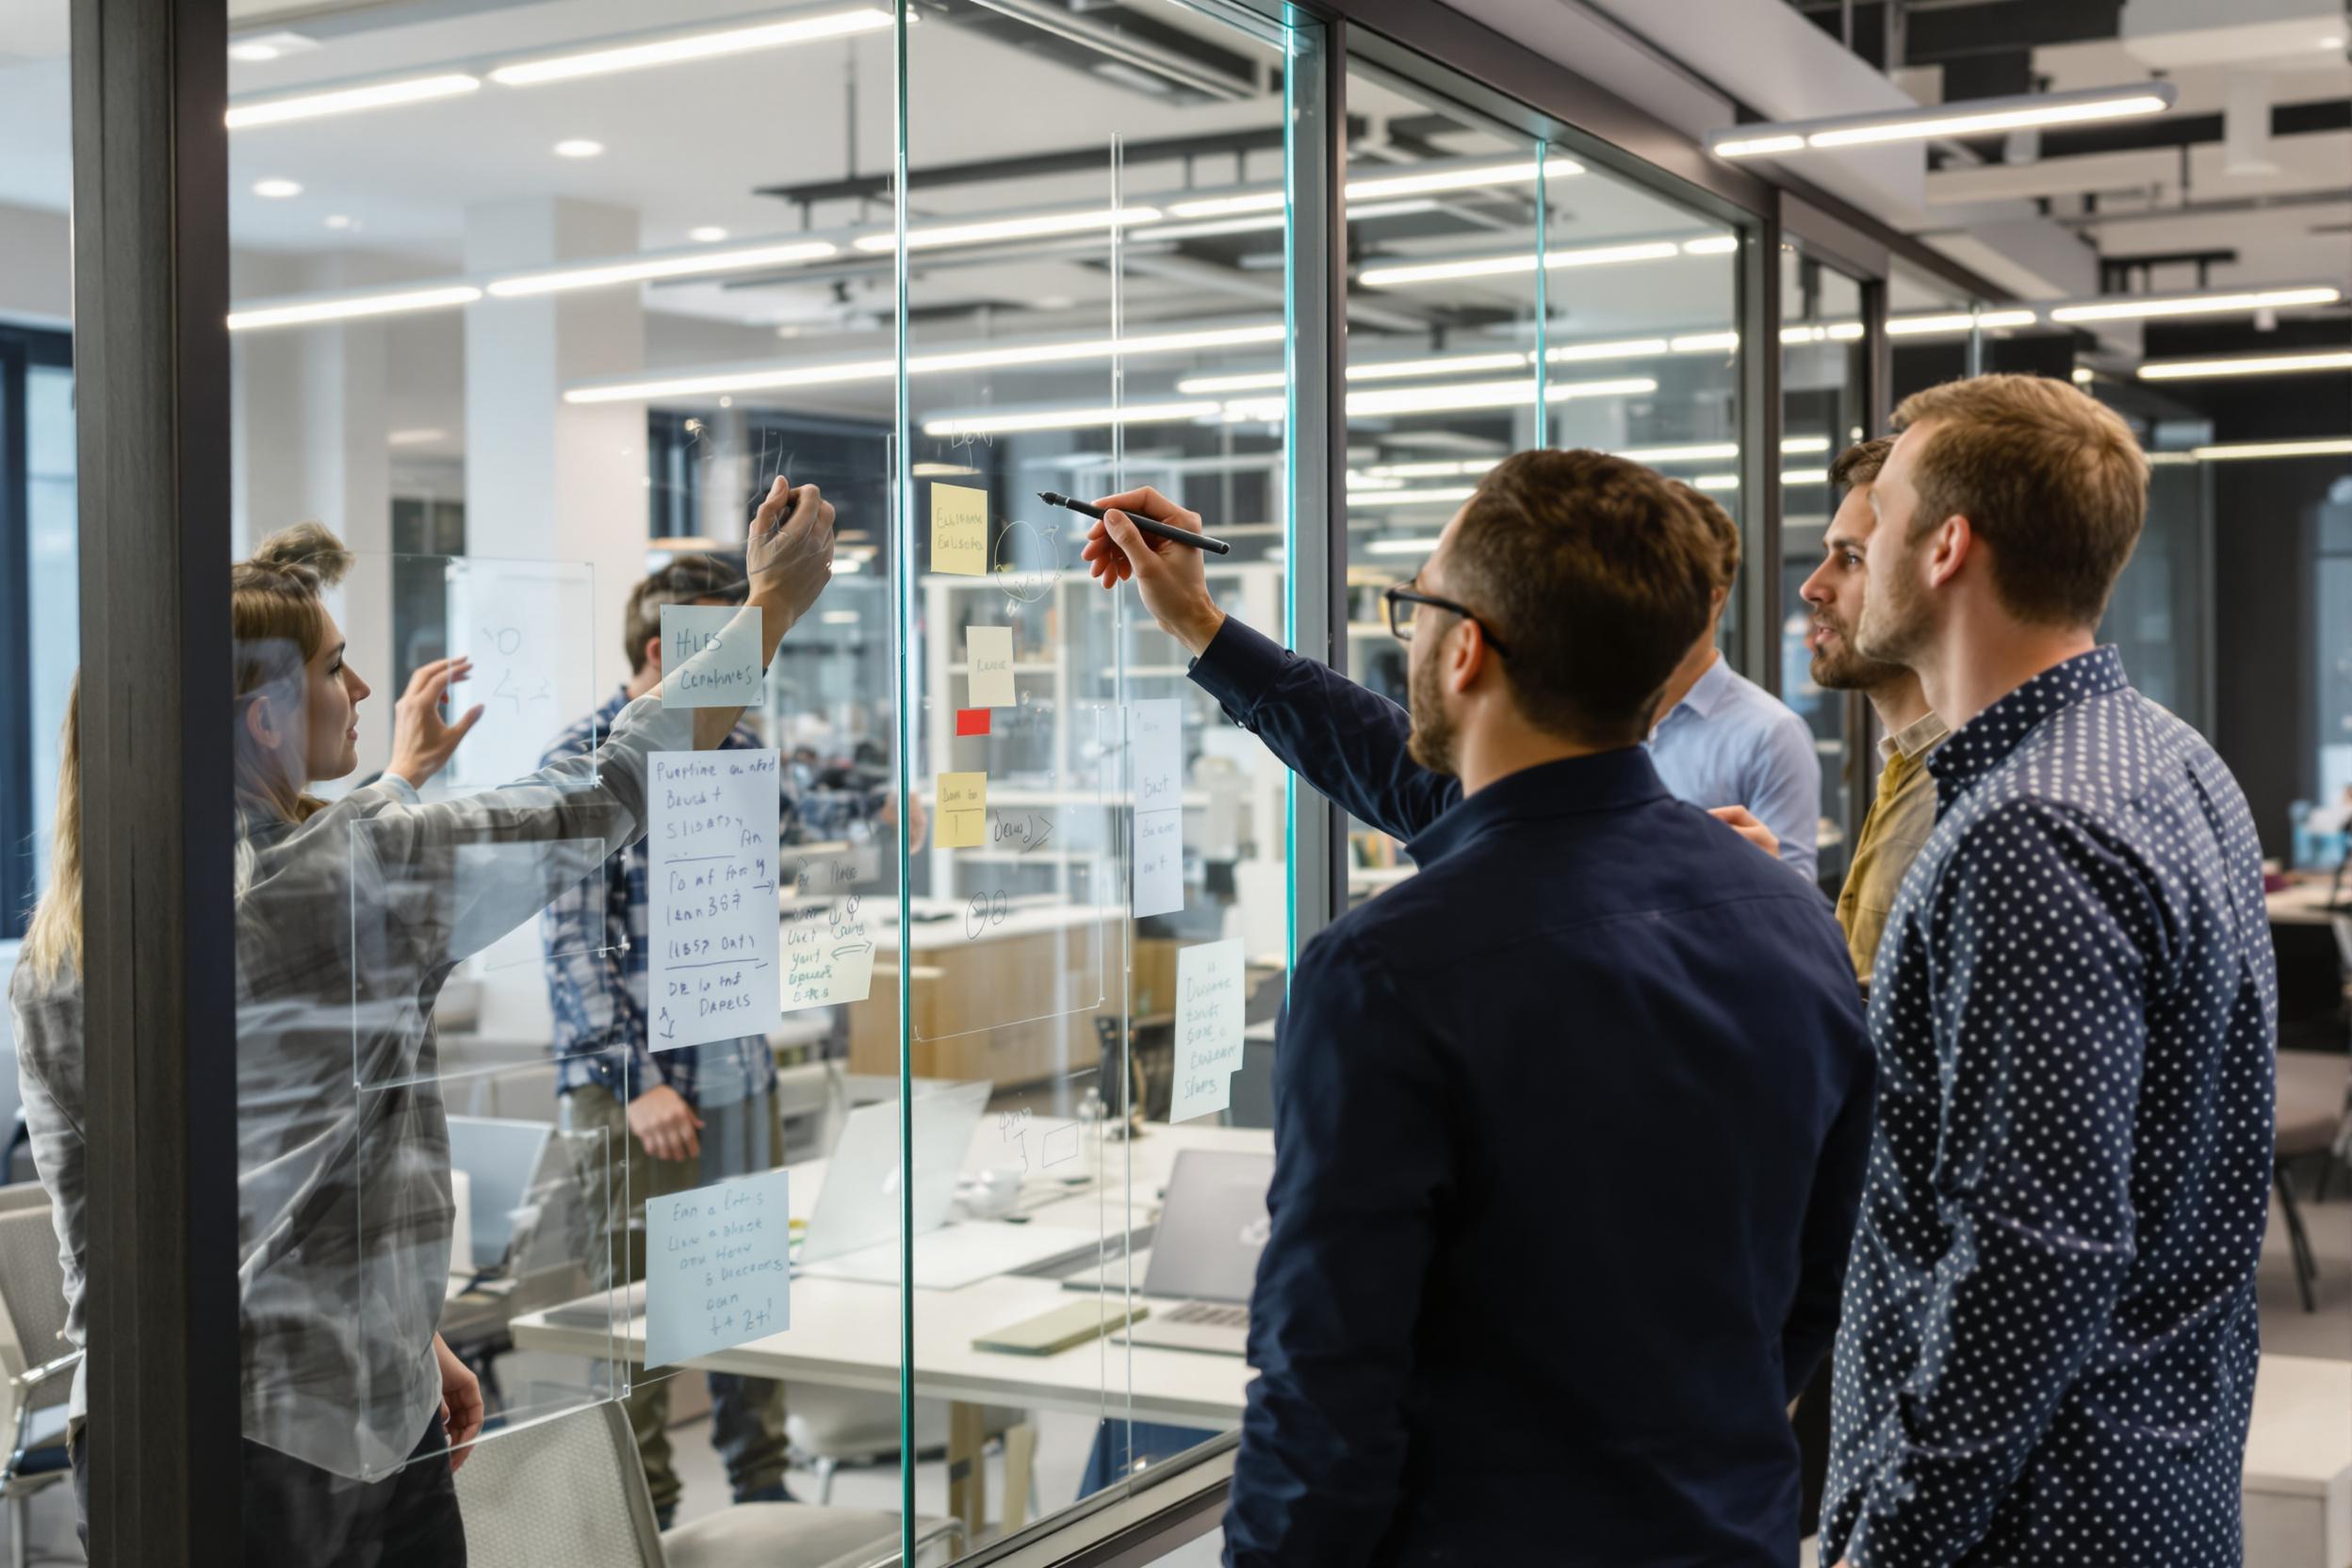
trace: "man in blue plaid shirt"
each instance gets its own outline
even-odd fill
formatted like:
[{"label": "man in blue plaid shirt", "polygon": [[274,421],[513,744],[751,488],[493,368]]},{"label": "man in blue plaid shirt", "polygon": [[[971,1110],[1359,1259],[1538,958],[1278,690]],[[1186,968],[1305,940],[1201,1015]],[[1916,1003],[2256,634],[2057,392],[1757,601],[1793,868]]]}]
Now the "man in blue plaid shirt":
[{"label": "man in blue plaid shirt", "polygon": [[[607,1148],[627,1150],[630,1222],[626,1257],[615,1256],[631,1282],[643,1276],[644,1201],[784,1163],[773,1051],[762,1036],[652,1053],[646,1031],[647,853],[642,841],[608,858],[601,869],[548,906],[542,923],[561,1094],[569,1128],[605,1132]],[[663,605],[730,605],[743,601],[742,575],[721,558],[680,556],[632,591],[624,624],[632,674],[627,686],[555,739],[547,760],[590,752],[626,704],[662,678],[660,612]],[[787,1500],[784,1387],[775,1380],[710,1373],[714,1446],[726,1461],[737,1501]],[[627,1402],[651,1494],[663,1528],[672,1521],[681,1491],[668,1441],[669,1378],[636,1380]],[[807,838],[811,808],[828,833],[846,833],[851,819],[866,814],[863,795],[831,791],[796,802],[788,786],[778,807],[784,841]],[[721,749],[759,748],[763,742],[739,724]]]}]

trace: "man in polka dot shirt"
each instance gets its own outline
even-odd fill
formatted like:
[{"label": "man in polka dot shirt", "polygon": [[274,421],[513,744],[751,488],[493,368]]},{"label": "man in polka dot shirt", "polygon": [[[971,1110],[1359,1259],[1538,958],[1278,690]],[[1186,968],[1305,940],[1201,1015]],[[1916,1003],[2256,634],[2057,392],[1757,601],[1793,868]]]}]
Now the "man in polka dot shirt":
[{"label": "man in polka dot shirt", "polygon": [[2240,789],[2201,737],[2131,689],[2114,648],[2095,646],[2093,633],[2145,514],[2147,464],[2122,420],[2064,382],[1991,375],[1922,392],[1896,413],[1903,433],[1874,484],[1859,651],[1913,668],[1954,732],[1928,762],[1939,793],[1936,829],[1905,877],[1877,955],[1870,1021],[1880,1069],[1878,1121],[1835,1353],[1835,1435],[1821,1560],[1863,1568],[2023,1564],[2196,1568],[2241,1561],[2240,1469],[2258,1358],[2254,1273],[2266,1222],[2277,991],[2255,831]]}]

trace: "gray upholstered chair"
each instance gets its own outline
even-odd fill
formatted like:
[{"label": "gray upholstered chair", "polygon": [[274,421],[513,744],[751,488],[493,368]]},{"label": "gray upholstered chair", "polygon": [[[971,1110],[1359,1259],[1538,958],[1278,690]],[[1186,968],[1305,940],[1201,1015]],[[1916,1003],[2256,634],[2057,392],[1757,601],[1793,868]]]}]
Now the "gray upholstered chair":
[{"label": "gray upholstered chair", "polygon": [[[487,1434],[459,1472],[455,1482],[472,1560],[507,1568],[720,1568],[738,1563],[772,1568],[893,1568],[901,1562],[900,1517],[892,1513],[786,1503],[738,1504],[665,1534],[660,1531],[624,1409],[606,1401],[509,1431]],[[946,1563],[961,1549],[961,1527],[951,1520],[917,1520],[918,1564]]]},{"label": "gray upholstered chair", "polygon": [[[2274,1181],[2289,1239],[2298,1291],[2305,1312],[2316,1312],[2317,1262],[2305,1225],[2291,1169],[2293,1162],[2316,1155],[2331,1164],[2344,1143],[2352,1108],[2352,1057],[2328,1053],[2283,1051],[2278,1052]],[[2324,1178],[2319,1196],[2325,1200]]]}]

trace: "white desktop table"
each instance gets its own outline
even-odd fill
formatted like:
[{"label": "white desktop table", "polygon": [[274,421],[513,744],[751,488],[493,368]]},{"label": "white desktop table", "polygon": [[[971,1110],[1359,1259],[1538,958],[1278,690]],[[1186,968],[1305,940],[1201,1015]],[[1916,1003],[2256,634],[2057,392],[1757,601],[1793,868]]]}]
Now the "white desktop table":
[{"label": "white desktop table", "polygon": [[[1238,1422],[1251,1371],[1241,1358],[1113,1344],[1107,1336],[1047,1357],[975,1350],[972,1338],[1083,1298],[1051,1278],[1000,1275],[957,1290],[913,1292],[913,1394],[951,1402],[950,1475],[979,1477],[980,1409],[990,1404],[1217,1429]],[[792,1283],[790,1330],[690,1361],[693,1367],[896,1396],[901,1386],[900,1286],[795,1274]],[[1102,1181],[1060,1197],[1025,1189],[1023,1212],[1036,1223],[1085,1228],[1117,1239],[1153,1218],[1177,1153],[1187,1149],[1248,1152],[1270,1151],[1270,1134],[1263,1130],[1152,1124],[1134,1141],[1103,1143]],[[543,1311],[515,1317],[511,1331],[517,1348],[642,1360],[646,1331],[642,1313],[607,1330],[568,1324]],[[1015,1456],[1010,1441],[1003,1508],[1008,1530],[1024,1522],[1028,1438]],[[984,1119],[965,1165],[970,1171],[1007,1163],[1007,1149],[992,1116]],[[796,1218],[809,1213],[823,1181],[823,1161],[793,1166],[790,1206]],[[983,1521],[980,1487],[957,1485],[952,1507],[975,1531]],[[1101,1265],[1114,1290],[1124,1290],[1129,1265],[1123,1254]]]}]

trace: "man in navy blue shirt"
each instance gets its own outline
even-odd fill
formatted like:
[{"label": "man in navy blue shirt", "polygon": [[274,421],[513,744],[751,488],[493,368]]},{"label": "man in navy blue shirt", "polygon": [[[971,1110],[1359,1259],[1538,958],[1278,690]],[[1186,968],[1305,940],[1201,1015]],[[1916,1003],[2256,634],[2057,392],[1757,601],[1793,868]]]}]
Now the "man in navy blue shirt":
[{"label": "man in navy blue shirt", "polygon": [[1879,1123],[1835,1358],[1834,1438],[1821,1558],[1863,1568],[2029,1563],[2084,1568],[2203,1568],[2241,1561],[2241,1467],[2258,1360],[2255,1284],[2271,1172],[2276,985],[2256,832],[2240,789],[2197,733],[2137,694],[2094,631],[2143,523],[2148,465],[2121,418],[2062,381],[1991,375],[1927,390],[1897,410],[1902,434],[1873,484],[1859,652],[1912,668],[1952,734],[1926,763],[1938,790],[1937,825],[1905,876],[1878,951],[1869,1017],[1879,1063]]},{"label": "man in navy blue shirt", "polygon": [[[1871,1073],[1852,971],[1828,907],[1812,888],[1664,789],[1642,743],[1666,678],[1707,620],[1710,564],[1703,522],[1662,478],[1621,458],[1558,450],[1513,456],[1488,475],[1413,583],[1391,592],[1391,628],[1409,643],[1411,714],[1222,615],[1208,596],[1198,552],[1148,540],[1116,510],[1086,548],[1107,583],[1134,575],[1153,615],[1198,656],[1194,677],[1309,780],[1363,818],[1408,840],[1421,873],[1333,923],[1300,955],[1277,1052],[1272,1227],[1251,1302],[1251,1383],[1225,1529],[1231,1564],[1788,1564],[1796,1559],[1800,1477],[1787,1408],[1826,1347],[1868,1148]],[[1199,519],[1141,490],[1107,503],[1197,530]]]}]

